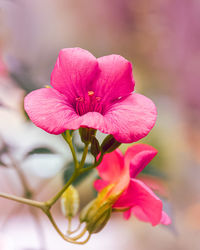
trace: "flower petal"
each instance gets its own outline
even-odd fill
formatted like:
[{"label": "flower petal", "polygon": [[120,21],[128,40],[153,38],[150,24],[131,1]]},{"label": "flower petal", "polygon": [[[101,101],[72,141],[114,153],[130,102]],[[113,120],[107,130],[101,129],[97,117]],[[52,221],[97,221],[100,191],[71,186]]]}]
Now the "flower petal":
[{"label": "flower petal", "polygon": [[145,167],[155,156],[157,154],[157,150],[151,146],[146,144],[137,144],[128,148],[125,154],[125,165],[130,165],[130,174],[131,178],[133,178],[137,176]]},{"label": "flower petal", "polygon": [[164,225],[168,225],[171,224],[171,220],[169,216],[163,211],[162,212],[162,216],[160,222],[160,223]]},{"label": "flower petal", "polygon": [[101,179],[97,179],[94,183],[94,187],[97,191],[101,191],[103,189],[110,184],[108,183],[110,182],[105,181]]},{"label": "flower petal", "polygon": [[154,104],[151,100],[144,96],[139,94],[134,93],[129,96],[110,106],[109,111],[108,109],[104,116],[105,118],[112,126],[112,130],[110,127],[110,133],[114,136],[117,141],[124,143],[129,143],[137,141],[146,136],[150,131],[153,127],[155,123],[157,115],[156,108]]},{"label": "flower petal", "polygon": [[168,197],[169,195],[169,191],[166,184],[164,180],[160,178],[155,176],[151,176],[146,174],[143,174],[137,177],[137,179],[138,179],[144,183],[146,185],[152,190],[160,195],[164,197]]},{"label": "flower petal", "polygon": [[159,224],[161,219],[162,209],[162,203],[160,199],[144,184],[140,181],[132,178],[128,187],[123,193],[119,199],[116,202],[113,207],[120,208],[133,207],[137,206],[141,208],[148,220],[153,226]]},{"label": "flower petal", "polygon": [[59,134],[70,128],[77,129],[79,126],[79,117],[74,111],[71,106],[69,106],[68,102],[65,97],[56,90],[52,88],[43,88],[34,91],[27,95],[24,102],[24,107],[28,115],[32,121],[35,125],[41,128],[49,133],[55,134]]},{"label": "flower petal", "polygon": [[[126,219],[126,220],[130,218],[131,214],[131,213],[140,220],[145,222],[149,222],[149,219],[142,209],[142,208],[138,206],[135,206],[123,213],[124,219]],[[162,212],[161,217],[160,224],[167,225],[171,224],[171,220],[169,216],[163,211]]]},{"label": "flower petal", "polygon": [[129,95],[134,89],[134,82],[132,74],[132,67],[131,63],[121,56],[119,55],[111,55],[107,56],[101,57],[97,59],[99,65],[100,73],[96,81],[94,81],[93,85],[93,89],[95,92],[96,96],[102,97],[101,98],[104,103],[108,101],[109,102],[119,97],[123,97]]},{"label": "flower petal", "polygon": [[104,155],[103,159],[101,163],[97,168],[99,174],[102,179],[110,184],[113,183],[118,180],[121,176],[124,170],[124,162],[123,155],[119,149],[116,150],[108,154]]},{"label": "flower petal", "polygon": [[129,209],[123,213],[123,216],[125,220],[128,220],[130,218],[131,214],[131,209]]},{"label": "flower petal", "polygon": [[144,212],[141,207],[137,206],[135,206],[131,208],[131,211],[135,217],[136,217],[140,220],[146,222],[150,221],[149,220],[147,216]]},{"label": "flower petal", "polygon": [[77,97],[81,97],[85,95],[90,88],[91,82],[98,71],[98,66],[97,59],[89,52],[83,49],[79,48],[68,48],[62,49],[59,53],[59,55],[54,68],[51,75],[51,85],[61,93],[66,95],[68,99],[72,100]]}]

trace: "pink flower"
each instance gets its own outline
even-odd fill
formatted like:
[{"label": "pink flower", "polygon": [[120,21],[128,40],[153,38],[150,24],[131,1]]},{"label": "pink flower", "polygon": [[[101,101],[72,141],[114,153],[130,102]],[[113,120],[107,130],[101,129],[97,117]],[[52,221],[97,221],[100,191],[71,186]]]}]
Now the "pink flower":
[{"label": "pink flower", "polygon": [[110,185],[109,194],[105,195],[106,199],[113,196],[118,195],[119,197],[114,204],[112,208],[121,209],[128,209],[124,214],[124,218],[127,219],[130,217],[131,213],[139,219],[143,221],[150,222],[154,226],[160,223],[166,225],[171,223],[169,216],[163,211],[162,207],[162,201],[155,195],[151,189],[140,180],[135,178],[155,156],[157,152],[154,148],[148,145],[142,144],[137,144],[127,149],[124,157],[119,149],[118,149],[109,154],[105,155],[101,164],[97,167],[99,174],[102,179],[96,180],[94,184],[95,188],[99,191]]},{"label": "pink flower", "polygon": [[58,134],[63,133],[66,129],[75,130],[81,127],[88,127],[97,129],[106,134],[111,134],[120,142],[130,143],[138,140],[146,136],[154,126],[157,114],[155,106],[151,100],[142,95],[135,93],[131,93],[134,89],[134,81],[132,75],[132,68],[131,63],[124,58],[118,55],[111,55],[102,57],[97,59],[89,52],[80,48],[70,48],[61,50],[53,71],[51,75],[51,84],[54,88],[44,88],[36,90],[26,95],[24,108],[35,125],[52,134]]}]

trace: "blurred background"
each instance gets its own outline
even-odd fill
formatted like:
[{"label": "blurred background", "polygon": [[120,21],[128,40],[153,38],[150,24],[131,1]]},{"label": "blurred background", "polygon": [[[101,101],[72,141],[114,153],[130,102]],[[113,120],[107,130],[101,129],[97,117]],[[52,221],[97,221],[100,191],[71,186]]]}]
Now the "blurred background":
[{"label": "blurred background", "polygon": [[[200,0],[167,0],[163,1],[157,0],[112,0],[108,1],[78,0],[33,0],[0,0],[0,191],[45,201],[56,193],[70,175],[72,171],[71,155],[61,137],[48,134],[33,125],[27,118],[23,109],[23,98],[28,92],[48,84],[50,80],[50,76],[60,49],[67,47],[80,47],[90,51],[97,57],[115,53],[124,56],[133,63],[133,72],[136,83],[136,91],[146,95],[154,101],[158,110],[157,124],[152,131],[142,142],[150,144],[158,149],[159,153],[143,173],[166,188],[163,197],[165,209],[172,219],[172,225],[152,227],[148,224],[140,222],[133,217],[128,221],[124,221],[121,214],[114,215],[102,232],[93,236],[86,246],[75,246],[64,242],[51,226],[47,219],[37,210],[0,198],[0,250],[43,250],[86,249],[144,250],[148,249],[157,250],[200,250],[200,87],[199,78],[200,46]],[[97,175],[95,170],[87,176],[84,176],[75,183],[81,195],[81,207],[94,197],[95,193],[92,184]],[[61,227],[66,227],[67,223],[61,214],[59,203],[54,210],[55,217]],[[76,135],[75,142],[80,152],[83,148]],[[123,152],[130,145],[126,145],[121,148]],[[91,161],[89,156],[87,162]]]}]

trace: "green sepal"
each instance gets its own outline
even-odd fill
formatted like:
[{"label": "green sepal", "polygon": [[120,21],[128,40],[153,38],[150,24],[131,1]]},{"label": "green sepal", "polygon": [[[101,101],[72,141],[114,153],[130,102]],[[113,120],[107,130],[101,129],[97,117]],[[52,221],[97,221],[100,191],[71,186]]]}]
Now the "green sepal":
[{"label": "green sepal", "polygon": [[98,141],[95,136],[92,136],[91,141],[91,154],[96,158],[100,152],[101,148],[100,149],[100,145]]},{"label": "green sepal", "polygon": [[92,136],[95,136],[96,132],[96,130],[91,128],[84,127],[80,127],[79,130],[80,135],[81,139],[84,144],[89,144],[91,142],[92,138]]},{"label": "green sepal", "polygon": [[116,149],[122,144],[116,140],[113,136],[114,135],[108,135],[104,140],[101,145],[101,151],[103,154],[110,153]]}]

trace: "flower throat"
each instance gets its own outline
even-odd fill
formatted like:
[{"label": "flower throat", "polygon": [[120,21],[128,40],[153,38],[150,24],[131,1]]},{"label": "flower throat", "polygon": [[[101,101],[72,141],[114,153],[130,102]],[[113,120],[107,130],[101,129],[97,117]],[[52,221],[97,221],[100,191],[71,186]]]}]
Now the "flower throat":
[{"label": "flower throat", "polygon": [[77,114],[81,116],[89,112],[95,112],[102,113],[102,108],[101,97],[95,95],[94,91],[88,91],[88,92],[84,99],[84,97],[79,97],[75,98],[75,106]]}]

